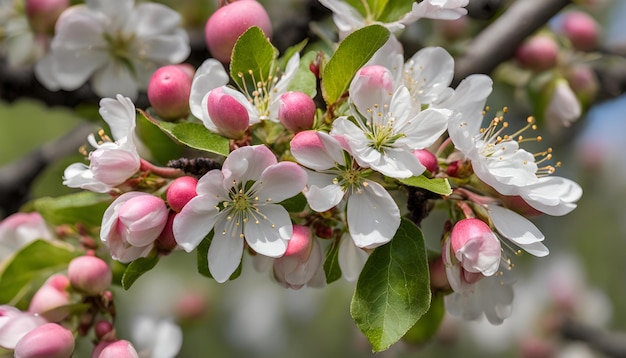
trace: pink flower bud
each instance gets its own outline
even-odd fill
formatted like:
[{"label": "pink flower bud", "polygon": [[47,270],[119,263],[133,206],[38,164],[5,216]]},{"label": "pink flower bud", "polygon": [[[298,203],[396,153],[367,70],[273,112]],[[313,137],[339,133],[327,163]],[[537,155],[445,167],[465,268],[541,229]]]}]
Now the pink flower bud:
[{"label": "pink flower bud", "polygon": [[177,214],[176,212],[170,210],[166,224],[162,232],[155,242],[155,245],[161,254],[168,254],[172,251],[177,247],[177,243],[173,231],[173,223],[174,219]]},{"label": "pink flower bud", "polygon": [[108,337],[114,338],[115,334],[115,330],[113,325],[110,321],[102,320],[97,322],[94,326],[94,331],[98,340],[103,340],[108,341]]},{"label": "pink flower bud", "polygon": [[192,79],[183,69],[175,65],[168,65],[160,68],[153,74],[148,85],[147,92],[148,98],[157,115],[164,119],[169,120],[185,117],[189,114],[189,98],[191,89]]},{"label": "pink flower bud", "polygon": [[119,147],[110,142],[106,142],[89,154],[90,166],[89,166],[94,178],[111,187],[117,186],[123,183],[140,169],[140,159],[136,152]]},{"label": "pink flower bud", "polygon": [[434,173],[438,172],[438,162],[437,158],[433,153],[428,150],[424,149],[420,149],[412,151],[412,153],[429,172]]},{"label": "pink flower bud", "polygon": [[232,50],[238,38],[247,30],[251,27],[256,26],[260,28],[267,37],[271,37],[272,33],[272,28],[269,16],[263,6],[257,2],[252,0],[239,0],[226,5],[218,9],[208,20],[205,27],[205,35],[207,44],[212,56],[221,62],[226,63],[230,62]]},{"label": "pink flower bud", "polygon": [[316,107],[313,99],[303,92],[287,92],[280,96],[279,104],[278,117],[282,125],[287,129],[294,132],[298,132],[304,130],[311,129],[313,126],[315,118]]},{"label": "pink flower bud", "polygon": [[18,342],[15,348],[14,354],[16,358],[70,358],[73,352],[75,344],[72,332],[56,323],[47,323],[30,331]]},{"label": "pink flower bud", "polygon": [[199,292],[187,292],[181,297],[180,297],[176,303],[176,316],[177,320],[197,320],[203,316],[207,312],[208,308],[208,304],[207,299],[205,295]]},{"label": "pink flower bud", "polygon": [[526,40],[523,44],[519,46],[516,52],[516,58],[521,65],[536,71],[542,71],[552,68],[557,65],[559,51],[559,47],[555,40],[551,37],[546,35],[537,35]]},{"label": "pink flower bud", "polygon": [[112,342],[107,342],[105,341],[98,344],[94,349],[92,354],[92,358],[138,358],[139,356],[137,352],[131,343],[125,340],[119,340]]},{"label": "pink flower bud", "polygon": [[[490,276],[496,273],[498,269],[501,255],[501,247],[500,242],[490,228],[483,221],[473,218],[461,220],[454,225],[451,234],[451,247],[452,251],[464,270],[471,274],[476,273],[486,276]],[[465,275],[466,282],[470,283],[474,282],[479,278],[474,278],[473,275]]]},{"label": "pink flower bud", "polygon": [[100,235],[103,242],[107,243],[113,258],[122,262],[129,262],[137,258],[147,256],[154,246],[154,242],[163,230],[168,218],[168,210],[163,200],[150,194],[139,192],[127,192],[118,197],[109,207],[104,214]]},{"label": "pink flower bud", "polygon": [[563,17],[560,30],[571,42],[574,47],[575,48],[582,51],[589,51],[594,49],[598,46],[600,28],[595,20],[586,13],[578,11],[573,11],[565,14]]},{"label": "pink flower bud", "polygon": [[450,289],[450,286],[445,270],[443,259],[440,257],[433,261],[429,262],[430,284],[433,289],[436,290],[446,291]]},{"label": "pink flower bud", "polygon": [[68,290],[70,282],[67,276],[61,274],[57,274],[50,277],[35,294],[31,300],[29,307],[29,312],[38,314],[40,315],[50,322],[60,322],[68,316],[69,311],[61,309],[57,309],[70,303],[70,296]]},{"label": "pink flower bud", "polygon": [[378,65],[369,65],[371,66],[366,66],[360,69],[355,76],[356,79],[358,77],[365,81],[361,82],[362,86],[386,89],[389,93],[393,91],[393,77],[390,71],[386,67]]},{"label": "pink flower bud", "polygon": [[106,262],[99,258],[94,256],[83,256],[73,259],[70,263],[68,269],[68,276],[72,287],[89,295],[96,295],[104,291],[111,285],[112,279],[112,271]]},{"label": "pink flower bud", "polygon": [[[229,138],[236,139],[242,138],[250,124],[248,110],[236,99],[232,96],[224,92],[224,87],[219,87],[210,91],[207,100],[207,107],[209,116],[221,134]],[[252,0],[239,0],[245,2],[249,2]]]},{"label": "pink flower bud", "polygon": [[53,33],[55,24],[60,15],[70,4],[70,0],[25,0],[25,9],[30,25],[34,32],[43,33]]},{"label": "pink flower bud", "polygon": [[180,212],[185,205],[194,197],[197,195],[196,188],[198,181],[196,178],[189,176],[184,176],[173,180],[166,192],[166,199],[171,209],[176,212]]},{"label": "pink flower bud", "polygon": [[314,286],[318,286],[323,285],[324,280],[320,279],[323,274],[323,254],[318,242],[314,240],[308,227],[299,225],[294,225],[292,238],[289,240],[287,249],[284,255],[274,261],[274,276],[279,283],[286,287],[294,289],[299,289],[305,285]]}]

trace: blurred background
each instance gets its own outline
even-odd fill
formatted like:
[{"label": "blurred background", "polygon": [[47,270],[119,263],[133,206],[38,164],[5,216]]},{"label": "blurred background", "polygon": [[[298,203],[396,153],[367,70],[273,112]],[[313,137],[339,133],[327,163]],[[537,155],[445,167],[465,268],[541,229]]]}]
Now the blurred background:
[{"label": "blurred background", "polygon": [[[547,140],[542,146],[553,146],[557,159],[563,163],[557,174],[578,181],[585,191],[576,211],[564,217],[541,216],[533,220],[544,234],[551,254],[546,258],[518,257],[513,271],[515,296],[512,316],[499,326],[491,326],[487,321],[467,322],[447,315],[435,339],[425,345],[402,341],[377,357],[450,357],[585,357],[626,356],[626,236],[626,98],[619,89],[608,95],[594,98],[581,118],[567,126],[549,125],[546,118],[540,129]],[[180,251],[162,259],[156,269],[143,276],[129,291],[115,290],[119,316],[119,337],[133,339],[133,323],[140,315],[157,319],[175,318],[185,333],[180,357],[373,357],[368,343],[352,322],[348,309],[355,284],[340,280],[323,289],[285,290],[272,282],[268,273],[257,273],[244,259],[244,271],[238,280],[220,285],[199,275],[194,260]],[[61,137],[86,121],[100,125],[94,102],[75,107],[50,106],[37,99],[14,95],[11,88],[4,85],[0,107],[0,166],[6,166],[21,160],[34,150]],[[437,44],[448,47],[452,53],[459,53],[477,30],[489,24],[510,2],[495,1],[477,1],[465,34],[446,37],[441,22],[423,20],[407,28],[402,36],[407,57],[423,46]],[[623,58],[626,46],[626,0],[589,0],[568,6],[564,11],[581,10],[593,17],[602,28],[597,52],[588,51],[585,58],[601,72],[603,64],[596,61],[602,56]],[[274,22],[275,36],[288,43],[288,33],[304,26],[307,34],[319,37],[332,33],[332,23],[327,10],[303,0],[262,1]],[[520,87],[510,78],[518,75],[515,63],[499,66],[492,75],[497,83],[489,104],[494,108],[509,107],[511,120],[523,119],[536,108],[528,98],[519,95]],[[72,192],[61,184],[62,171],[69,164],[82,159],[77,149],[62,154],[35,177],[28,197],[56,196]],[[202,26],[215,7],[214,1],[166,1],[181,12],[192,33]],[[439,217],[434,213],[423,223],[429,247],[437,247],[441,230]],[[91,343],[81,342],[76,357],[88,356]],[[559,20],[555,18],[547,26],[556,26]],[[308,28],[309,17],[316,23]]]}]

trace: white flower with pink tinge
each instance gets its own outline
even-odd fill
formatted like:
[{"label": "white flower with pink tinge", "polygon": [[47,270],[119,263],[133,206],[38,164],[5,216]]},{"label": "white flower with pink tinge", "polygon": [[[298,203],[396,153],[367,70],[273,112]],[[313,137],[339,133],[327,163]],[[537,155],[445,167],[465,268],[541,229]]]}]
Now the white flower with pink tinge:
[{"label": "white flower with pink tinge", "polygon": [[90,164],[76,163],[70,165],[64,170],[63,184],[72,188],[80,188],[96,192],[104,193],[123,183],[140,169],[140,158],[135,144],[134,135],[136,114],[134,105],[129,98],[118,95],[115,99],[105,98],[100,101],[100,114],[110,127],[114,142],[107,137],[103,138],[108,140],[99,143],[92,134],[88,138],[90,144],[96,149],[89,153]]},{"label": "white flower with pink tinge", "polygon": [[287,210],[279,203],[300,193],[305,188],[307,177],[305,171],[293,162],[277,162],[276,156],[264,145],[242,147],[231,152],[225,161],[221,170],[211,170],[199,180],[196,189],[198,195],[188,202],[174,220],[173,229],[176,240],[180,246],[188,252],[196,248],[210,231],[215,230],[208,254],[209,270],[217,282],[225,282],[238,267],[244,250],[244,241],[253,250],[259,254],[271,257],[280,257],[285,253],[288,241],[293,235],[293,226]]},{"label": "white flower with pink tinge", "polygon": [[162,4],[143,2],[135,6],[135,0],[87,0],[85,4],[73,6],[62,13],[57,22],[49,53],[36,64],[35,73],[39,81],[50,90],[75,90],[90,80],[95,93],[103,97],[122,94],[136,99],[139,90],[146,89],[151,76],[159,67],[169,64],[179,63],[186,59],[190,52],[189,39],[186,31],[181,28],[181,17],[178,13]]},{"label": "white flower with pink tinge", "polygon": [[366,178],[369,169],[360,167],[355,163],[353,157],[340,142],[337,138],[323,132],[309,131],[298,132],[291,142],[291,151],[297,162],[307,168],[308,182],[304,194],[310,206],[314,211],[323,212],[332,208],[345,201],[346,206],[348,230],[356,246],[363,248],[374,248],[389,242],[395,234],[400,224],[400,212],[396,203],[384,187],[380,184]]},{"label": "white flower with pink tinge", "polygon": [[397,178],[405,178],[421,175],[426,169],[413,154],[413,150],[426,148],[433,144],[446,129],[450,112],[444,109],[429,108],[423,111],[417,106],[412,106],[410,92],[406,87],[400,86],[393,92],[394,85],[391,72],[385,67],[373,65],[362,68],[355,76],[350,86],[351,113],[354,118],[354,122],[347,117],[339,117],[333,122],[332,135],[344,137],[355,159],[361,167],[370,168],[390,177]]},{"label": "white flower with pink tinge", "polygon": [[[551,149],[535,155],[521,148],[517,139],[522,130],[534,128],[531,117],[528,126],[514,134],[508,135],[502,132],[508,125],[501,116],[495,117],[486,128],[481,129],[485,101],[491,90],[492,82],[489,77],[482,75],[473,75],[464,80],[456,89],[453,95],[441,104],[454,111],[449,124],[448,132],[456,148],[460,151],[471,161],[474,172],[481,180],[503,195],[520,196],[533,208],[550,215],[558,216],[567,214],[576,208],[576,203],[582,195],[582,188],[572,180],[551,175],[556,169],[551,165],[539,166],[542,161],[552,159]],[[538,161],[535,157],[544,157]]]},{"label": "white flower with pink tinge", "polygon": [[16,213],[11,215],[0,222],[0,261],[5,259],[21,248],[25,246],[34,240],[39,239],[43,239],[48,240],[52,239],[52,234],[41,214],[35,212],[30,213]]}]

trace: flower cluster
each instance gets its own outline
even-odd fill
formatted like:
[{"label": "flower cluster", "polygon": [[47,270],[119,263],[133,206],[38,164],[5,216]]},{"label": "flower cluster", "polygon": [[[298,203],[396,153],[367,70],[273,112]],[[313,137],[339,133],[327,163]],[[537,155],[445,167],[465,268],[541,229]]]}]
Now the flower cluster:
[{"label": "flower cluster", "polygon": [[[253,1],[230,2],[219,9],[207,23],[207,45],[216,58],[208,58],[195,70],[189,65],[174,65],[189,56],[188,36],[180,27],[181,18],[165,6],[148,2],[90,0],[61,12],[48,53],[36,66],[36,75],[48,89],[74,90],[89,80],[100,97],[99,112],[109,130],[87,137],[92,150],[80,149],[87,162],[68,165],[62,184],[100,194],[94,197],[107,202],[93,243],[84,229],[75,231],[88,255],[71,260],[67,274],[53,275],[33,297],[28,312],[0,306],[0,330],[19,320],[21,330],[0,336],[0,346],[21,351],[19,339],[36,342],[36,330],[49,330],[45,337],[65,335],[47,324],[64,321],[69,313],[61,307],[72,302],[71,293],[79,293],[90,304],[107,302],[112,278],[108,264],[94,255],[100,249],[127,267],[121,284],[126,288],[172,250],[198,251],[199,272],[221,283],[238,277],[243,260],[253,260],[257,268],[267,268],[272,279],[286,288],[321,287],[341,277],[372,290],[374,271],[399,270],[387,276],[389,286],[408,290],[421,284],[421,292],[442,291],[448,311],[472,320],[483,316],[496,325],[510,315],[513,296],[509,273],[522,250],[539,258],[549,254],[542,232],[527,218],[532,214],[565,215],[575,209],[583,191],[576,182],[553,174],[561,164],[552,162],[552,148],[532,153],[521,147],[526,140],[541,141],[541,136],[524,137],[526,132],[538,129],[533,117],[526,118],[522,129],[510,133],[506,108],[488,119],[487,98],[492,90],[492,80],[486,75],[470,75],[453,89],[454,59],[443,47],[425,47],[404,60],[404,49],[393,33],[420,19],[458,19],[466,13],[467,0],[426,0],[399,5],[393,16],[367,6],[351,7],[352,2],[319,0],[333,12],[341,41],[334,54],[315,50],[301,54],[306,44],[286,50],[281,58],[270,41],[271,24],[261,5]],[[138,134],[137,114],[175,140],[168,145],[189,147],[194,158],[172,158],[166,167],[154,163],[165,161],[150,154],[149,136]],[[51,239],[44,222],[33,221],[18,231],[8,219],[0,228],[1,260],[37,238]],[[94,356],[137,355],[131,343],[116,338],[108,320],[99,325],[91,315],[86,330],[93,326],[98,340]],[[443,209],[449,217],[442,225],[440,255],[427,255],[418,226],[433,208]],[[358,31],[380,39],[374,52],[355,40]],[[133,100],[145,89],[152,108],[137,111]],[[415,267],[395,267],[406,260],[404,248],[414,254]],[[550,113],[563,113],[558,101],[547,108]],[[571,96],[559,87],[555,91],[564,102]],[[248,21],[243,29],[236,15]],[[73,350],[68,344],[57,349]]]}]

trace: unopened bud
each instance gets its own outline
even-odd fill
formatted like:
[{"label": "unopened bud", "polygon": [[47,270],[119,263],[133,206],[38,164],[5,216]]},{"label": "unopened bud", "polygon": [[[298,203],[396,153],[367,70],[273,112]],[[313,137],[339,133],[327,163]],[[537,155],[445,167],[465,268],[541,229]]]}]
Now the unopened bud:
[{"label": "unopened bud", "polygon": [[466,275],[465,279],[467,283],[474,283],[480,276],[474,278],[476,273],[486,276],[490,276],[496,273],[498,269],[501,255],[501,247],[500,242],[490,228],[483,221],[473,218],[469,218],[461,220],[455,224],[450,235],[451,239],[451,248],[456,258],[460,263],[462,267],[469,275]]},{"label": "unopened bud", "polygon": [[148,85],[147,92],[148,98],[157,115],[164,119],[171,120],[187,116],[189,113],[189,101],[192,79],[187,72],[177,65],[168,65],[160,68],[153,74]]},{"label": "unopened bud", "polygon": [[47,323],[32,330],[19,340],[15,348],[14,355],[17,358],[68,358],[72,356],[75,344],[72,332],[56,323]]},{"label": "unopened bud", "polygon": [[287,129],[294,132],[298,132],[304,130],[311,129],[313,126],[315,118],[316,107],[313,99],[303,92],[287,92],[280,96],[278,115],[278,117],[282,125]]},{"label": "unopened bud", "polygon": [[177,243],[173,231],[173,221],[177,214],[176,212],[170,210],[166,224],[162,232],[155,242],[155,245],[159,251],[159,253],[164,255],[168,254],[172,251],[177,247]]},{"label": "unopened bud", "polygon": [[25,0],[25,9],[30,25],[34,32],[39,33],[53,33],[56,22],[61,13],[70,5],[70,0]]},{"label": "unopened bud", "polygon": [[420,163],[431,173],[435,173],[439,170],[437,157],[433,153],[428,150],[424,149],[413,150],[412,154],[420,161]]},{"label": "unopened bud", "polygon": [[71,261],[68,267],[68,275],[71,285],[76,289],[89,295],[95,295],[99,294],[111,286],[112,278],[112,272],[108,264],[100,258],[93,256],[82,256],[76,258]]},{"label": "unopened bud", "polygon": [[519,46],[516,52],[516,59],[521,65],[536,71],[542,71],[555,67],[558,61],[559,47],[553,38],[547,35],[536,35],[527,40]]},{"label": "unopened bud", "polygon": [[68,305],[70,296],[67,290],[70,286],[70,282],[67,276],[61,274],[57,274],[50,277],[35,294],[31,300],[29,307],[29,312],[38,314],[42,316],[50,322],[60,322],[70,313],[64,310],[54,310],[57,308]]},{"label": "unopened bud", "polygon": [[94,326],[94,331],[98,340],[109,341],[113,340],[115,336],[115,330],[113,325],[110,321],[102,320],[97,322]]},{"label": "unopened bud", "polygon": [[271,37],[272,33],[272,28],[269,16],[263,6],[257,2],[252,0],[242,0],[232,2],[220,8],[211,15],[206,24],[205,29],[205,37],[209,50],[214,58],[224,63],[230,62],[232,51],[237,39],[247,30],[251,27],[256,26],[260,28],[267,37]]},{"label": "unopened bud", "polygon": [[189,176],[184,176],[176,179],[171,183],[166,192],[166,199],[171,209],[176,212],[180,212],[185,205],[193,198],[197,195],[196,188],[198,181],[196,178]]},{"label": "unopened bud", "polygon": [[393,77],[390,71],[386,67],[378,65],[370,65],[362,68],[355,74],[355,79],[361,79],[360,83],[362,87],[369,87],[385,89],[389,92],[393,92]]},{"label": "unopened bud", "polygon": [[563,17],[560,30],[571,42],[575,49],[586,51],[594,50],[598,45],[600,28],[596,21],[586,13],[578,11],[572,11],[563,15]]},{"label": "unopened bud", "polygon": [[104,341],[98,344],[94,349],[92,354],[92,358],[140,358],[136,350],[131,343],[125,340],[118,340],[113,342],[108,342]]},{"label": "unopened bud", "polygon": [[[226,87],[219,87],[210,91],[207,101],[207,107],[209,116],[221,134],[232,139],[239,139],[243,137],[250,123],[248,111],[236,98],[225,92]],[[243,1],[251,1],[249,0],[240,0]]]}]

